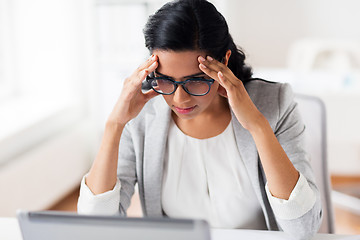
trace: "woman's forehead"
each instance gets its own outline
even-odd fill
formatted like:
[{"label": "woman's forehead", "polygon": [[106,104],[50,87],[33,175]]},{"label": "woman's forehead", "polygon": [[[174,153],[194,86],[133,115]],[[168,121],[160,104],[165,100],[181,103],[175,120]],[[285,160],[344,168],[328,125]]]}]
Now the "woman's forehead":
[{"label": "woman's forehead", "polygon": [[205,53],[201,51],[172,51],[156,50],[152,53],[158,56],[158,62],[159,64],[156,70],[160,73],[174,78],[182,78],[191,75],[200,73],[198,58],[200,55],[205,57]]}]

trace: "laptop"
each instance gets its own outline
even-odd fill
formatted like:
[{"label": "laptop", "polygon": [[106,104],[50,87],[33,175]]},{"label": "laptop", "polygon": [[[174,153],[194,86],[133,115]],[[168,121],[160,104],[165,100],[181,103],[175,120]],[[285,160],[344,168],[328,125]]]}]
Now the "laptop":
[{"label": "laptop", "polygon": [[203,220],[165,218],[134,218],[118,216],[79,215],[75,213],[71,213],[52,211],[41,211],[33,212],[18,210],[17,216],[23,238],[23,240],[99,240],[195,240],[210,240],[210,229],[208,223]]}]

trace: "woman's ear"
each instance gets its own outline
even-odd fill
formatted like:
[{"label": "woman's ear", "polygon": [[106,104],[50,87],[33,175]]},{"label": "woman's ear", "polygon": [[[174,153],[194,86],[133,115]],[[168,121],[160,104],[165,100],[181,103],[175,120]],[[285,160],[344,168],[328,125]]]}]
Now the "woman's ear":
[{"label": "woman's ear", "polygon": [[223,60],[223,62],[227,67],[229,59],[231,55],[231,50],[230,49],[228,50],[227,51]]},{"label": "woman's ear", "polygon": [[227,93],[225,88],[220,85],[219,86],[217,91],[219,95],[223,97],[228,98]]}]

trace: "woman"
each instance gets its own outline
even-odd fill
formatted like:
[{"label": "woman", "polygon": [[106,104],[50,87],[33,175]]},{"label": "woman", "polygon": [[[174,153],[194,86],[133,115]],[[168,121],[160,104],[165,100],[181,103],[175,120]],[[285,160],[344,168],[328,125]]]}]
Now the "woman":
[{"label": "woman", "polygon": [[[226,21],[211,3],[204,0],[181,0],[168,3],[150,17],[144,31],[146,45],[152,55],[126,80],[119,98],[107,121],[100,149],[89,173],[83,178],[78,206],[79,213],[108,214],[125,214],[134,191],[134,183],[138,183],[142,209],[145,216],[159,216],[201,218],[208,220],[212,227],[282,230],[299,239],[306,239],[316,233],[321,221],[321,205],[313,174],[303,147],[304,127],[288,84],[275,83],[251,78],[251,69],[244,64],[245,56],[235,45],[229,33]],[[153,88],[144,93],[141,89],[144,81]]]}]

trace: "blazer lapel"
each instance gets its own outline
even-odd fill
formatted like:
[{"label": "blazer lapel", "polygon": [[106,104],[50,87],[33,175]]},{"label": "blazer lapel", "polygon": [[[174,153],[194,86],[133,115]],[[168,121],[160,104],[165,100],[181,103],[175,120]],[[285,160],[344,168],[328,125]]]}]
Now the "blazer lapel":
[{"label": "blazer lapel", "polygon": [[162,216],[161,198],[161,194],[163,170],[164,157],[169,126],[171,114],[171,110],[170,109],[162,97],[158,97],[153,104],[154,112],[146,114],[145,123],[145,135],[143,168],[144,184],[145,216]]},{"label": "blazer lapel", "polygon": [[250,132],[243,128],[232,111],[232,122],[236,141],[239,152],[244,163],[247,169],[248,174],[257,195],[260,189],[259,178],[258,179],[259,174],[258,163],[258,156],[256,146]]},{"label": "blazer lapel", "polygon": [[[155,110],[146,114],[145,119],[145,131],[143,169],[144,190],[145,216],[163,216],[161,204],[161,193],[163,172],[164,158],[166,148],[167,138],[171,116],[171,111],[170,109],[162,97],[158,97],[153,104]],[[260,184],[259,176],[259,161],[256,146],[250,133],[241,126],[233,112],[232,113],[232,122],[238,149],[246,168],[257,197],[258,198],[264,213],[267,224],[269,224],[269,218],[264,201],[264,193],[263,184]]]},{"label": "blazer lapel", "polygon": [[264,188],[263,183],[260,183],[260,178],[263,178],[263,173],[259,171],[259,166],[261,166],[258,155],[256,146],[254,141],[249,131],[243,128],[241,124],[238,121],[236,117],[232,111],[232,122],[236,141],[239,152],[243,162],[244,162],[246,168],[253,187],[260,204],[264,212],[265,218],[267,225],[269,224],[269,220],[266,207],[264,203],[264,193],[265,189]]}]

